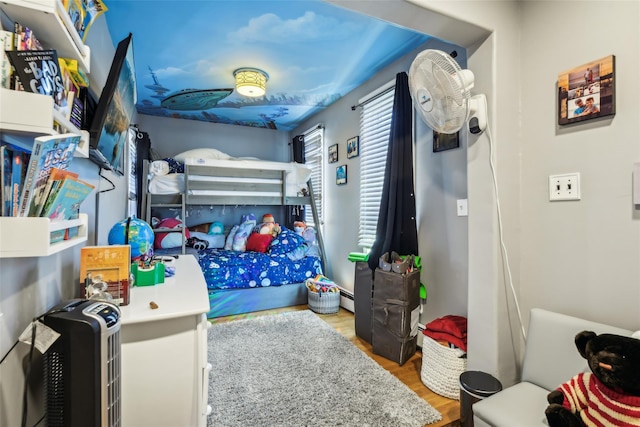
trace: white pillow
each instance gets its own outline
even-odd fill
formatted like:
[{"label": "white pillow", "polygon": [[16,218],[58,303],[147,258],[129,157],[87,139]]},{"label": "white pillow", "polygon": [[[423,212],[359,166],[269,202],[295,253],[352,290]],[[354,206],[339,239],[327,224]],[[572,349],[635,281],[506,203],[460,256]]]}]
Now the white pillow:
[{"label": "white pillow", "polygon": [[223,248],[225,244],[225,238],[224,234],[212,235],[206,233],[198,232],[190,232],[190,237],[195,237],[208,242],[209,243],[208,248]]},{"label": "white pillow", "polygon": [[212,148],[202,148],[198,149],[194,149],[183,152],[177,155],[173,156],[174,159],[182,163],[185,163],[187,158],[202,159],[212,159],[227,160],[231,158],[231,156],[216,149]]}]

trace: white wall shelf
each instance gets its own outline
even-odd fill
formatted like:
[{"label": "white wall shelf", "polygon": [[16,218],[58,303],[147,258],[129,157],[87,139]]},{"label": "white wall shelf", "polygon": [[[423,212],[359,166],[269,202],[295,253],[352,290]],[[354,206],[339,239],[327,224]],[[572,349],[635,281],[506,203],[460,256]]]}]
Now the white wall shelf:
[{"label": "white wall shelf", "polygon": [[2,0],[0,6],[10,18],[32,29],[39,40],[45,48],[55,49],[59,57],[69,58],[77,60],[80,68],[88,74],[90,70],[90,48],[84,44],[74,27],[68,14],[59,0]]},{"label": "white wall shelf", "polygon": [[[81,213],[78,219],[65,221],[52,221],[48,218],[28,217],[0,217],[0,258],[36,257],[47,256],[60,252],[87,241],[88,229],[88,215]],[[58,230],[69,229],[78,226],[78,233],[77,237],[55,243],[50,243],[50,233]]]},{"label": "white wall shelf", "polygon": [[67,132],[81,135],[81,141],[75,153],[76,157],[89,158],[89,133],[76,128],[63,114],[54,109],[52,96],[0,88],[0,132],[5,132],[15,134],[19,136],[29,136],[54,135],[59,133],[52,127],[55,120]]}]

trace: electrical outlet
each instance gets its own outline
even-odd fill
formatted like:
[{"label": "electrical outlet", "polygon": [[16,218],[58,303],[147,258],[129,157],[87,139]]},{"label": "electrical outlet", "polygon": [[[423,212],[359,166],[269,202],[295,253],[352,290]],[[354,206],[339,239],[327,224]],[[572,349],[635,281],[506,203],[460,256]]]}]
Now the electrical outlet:
[{"label": "electrical outlet", "polygon": [[579,200],[581,199],[580,184],[580,173],[569,173],[571,174],[551,175],[549,177],[549,201],[558,201]]}]

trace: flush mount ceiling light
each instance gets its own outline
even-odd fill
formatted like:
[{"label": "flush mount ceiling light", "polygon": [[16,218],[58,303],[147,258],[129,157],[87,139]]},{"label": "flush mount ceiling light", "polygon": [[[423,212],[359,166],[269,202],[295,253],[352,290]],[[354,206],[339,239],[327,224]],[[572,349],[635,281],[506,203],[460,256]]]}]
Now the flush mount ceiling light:
[{"label": "flush mount ceiling light", "polygon": [[250,97],[258,97],[263,96],[266,92],[266,83],[269,77],[267,73],[257,68],[239,68],[233,72],[236,84],[236,90],[239,94]]}]

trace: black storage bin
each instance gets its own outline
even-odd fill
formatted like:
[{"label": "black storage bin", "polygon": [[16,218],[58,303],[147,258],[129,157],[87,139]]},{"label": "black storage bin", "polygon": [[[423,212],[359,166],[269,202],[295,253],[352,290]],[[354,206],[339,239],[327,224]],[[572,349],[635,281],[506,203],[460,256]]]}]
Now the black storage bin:
[{"label": "black storage bin", "polygon": [[384,327],[380,327],[374,320],[374,325],[378,325],[378,327],[374,326],[372,349],[373,353],[382,356],[399,364],[402,365],[415,354],[417,345],[417,335],[413,336],[400,337],[391,332],[390,330]]},{"label": "black storage bin", "polygon": [[420,275],[419,271],[415,270],[406,274],[400,274],[376,269],[374,279],[372,346],[373,353],[397,362],[402,365],[415,353],[417,340],[417,327],[420,299],[419,300]]},{"label": "black storage bin", "polygon": [[369,343],[372,343],[372,311],[373,281],[372,272],[367,262],[359,261],[355,263],[354,302],[355,331],[357,336]]}]

